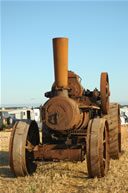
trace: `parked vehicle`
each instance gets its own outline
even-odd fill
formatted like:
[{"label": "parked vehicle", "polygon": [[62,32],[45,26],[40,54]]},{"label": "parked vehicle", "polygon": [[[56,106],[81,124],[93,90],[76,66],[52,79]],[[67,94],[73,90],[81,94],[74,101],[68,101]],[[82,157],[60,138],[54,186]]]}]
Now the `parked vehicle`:
[{"label": "parked vehicle", "polygon": [[13,120],[11,116],[10,117],[7,111],[1,110],[0,113],[0,130],[3,130],[5,128],[11,128],[13,124]]}]

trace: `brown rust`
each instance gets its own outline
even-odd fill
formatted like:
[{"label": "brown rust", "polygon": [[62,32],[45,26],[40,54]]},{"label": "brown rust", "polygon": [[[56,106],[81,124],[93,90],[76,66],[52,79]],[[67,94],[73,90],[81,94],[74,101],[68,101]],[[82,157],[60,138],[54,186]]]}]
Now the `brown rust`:
[{"label": "brown rust", "polygon": [[15,134],[15,132],[18,122],[16,122],[13,127],[12,130],[10,137],[9,146],[9,163],[12,173],[15,174],[15,172],[13,160],[13,147],[14,149],[13,145],[13,141]]},{"label": "brown rust", "polygon": [[78,104],[73,100],[68,97],[62,96],[58,96],[54,97],[48,101],[46,103],[43,108],[44,108],[44,113],[42,113],[44,117],[40,119],[45,120],[45,124],[50,128],[54,130],[59,131],[69,130],[73,128],[73,127],[77,128],[82,123],[83,115],[80,111]]},{"label": "brown rust", "polygon": [[70,89],[68,93],[70,97],[78,97],[82,96],[83,92],[83,89],[79,79],[81,78],[78,76],[78,75],[71,71],[69,71],[68,74],[68,86]]},{"label": "brown rust", "polygon": [[53,41],[53,46],[54,62],[55,79],[55,83],[56,87],[62,88],[61,87],[67,88],[68,86],[68,39],[66,38],[54,38]]},{"label": "brown rust", "polygon": [[88,125],[87,144],[87,164],[88,172],[90,177],[96,177],[94,176],[101,177],[105,176],[108,171],[109,167],[109,137],[109,133],[108,122],[103,118],[97,118],[90,120]]},{"label": "brown rust", "polygon": [[[50,160],[52,161],[57,160],[83,161],[87,152],[87,162],[89,174],[91,177],[98,176],[104,176],[107,172],[109,164],[109,149],[108,130],[109,126],[108,125],[109,121],[104,119],[104,114],[108,114],[109,102],[109,95],[110,97],[108,74],[104,72],[101,75],[100,92],[96,88],[92,91],[84,89],[81,83],[80,76],[71,71],[68,71],[68,38],[53,38],[53,44],[54,66],[55,81],[52,86],[51,91],[45,93],[45,96],[49,98],[45,104],[40,107],[40,119],[43,124],[42,129],[42,144],[39,144],[39,133],[37,125],[35,122],[25,121],[27,122],[22,121],[18,122],[11,135],[10,142],[10,153],[9,157],[10,161],[10,166],[13,172],[17,176],[22,176],[32,174],[36,168],[36,160]],[[119,127],[119,138],[120,139],[121,132]],[[118,119],[118,124],[120,124]],[[119,112],[118,117],[119,119]]]},{"label": "brown rust", "polygon": [[73,146],[75,147],[67,148],[69,147],[65,145],[55,144],[48,144],[44,145],[39,145],[36,147],[35,148],[33,152],[34,156],[34,160],[42,159],[43,160],[61,160],[78,161],[82,161],[82,149],[79,147]]},{"label": "brown rust", "polygon": [[24,120],[26,121],[19,121],[14,125],[10,139],[9,148],[9,159],[10,167],[14,175],[19,176],[23,176],[32,174],[35,171],[36,167],[35,163],[33,163],[33,159],[31,153],[27,150],[30,149],[30,145],[31,147],[31,151],[34,146],[39,144],[39,135],[37,123],[34,121],[28,120]]},{"label": "brown rust", "polygon": [[109,82],[108,73],[104,72],[102,72],[101,75],[100,85],[101,97],[101,107],[103,114],[108,114],[109,104],[109,98],[110,94],[109,87]]},{"label": "brown rust", "polygon": [[[78,97],[82,96],[83,92],[83,90],[82,86],[80,82],[80,77],[78,75],[71,71],[68,71],[68,96],[72,98],[73,97]],[[52,90],[53,90],[57,89],[55,81],[52,86]],[[64,88],[64,92],[65,91],[64,87],[61,91],[61,93]]]},{"label": "brown rust", "polygon": [[120,117],[120,106],[121,105],[117,104],[118,108],[118,142],[119,152],[121,152],[121,125],[120,120],[121,122]]}]

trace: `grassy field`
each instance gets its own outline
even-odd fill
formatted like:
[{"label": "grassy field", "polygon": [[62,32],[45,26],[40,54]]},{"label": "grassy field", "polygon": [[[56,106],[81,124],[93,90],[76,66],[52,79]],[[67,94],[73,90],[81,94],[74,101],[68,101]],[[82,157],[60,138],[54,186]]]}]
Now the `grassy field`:
[{"label": "grassy field", "polygon": [[45,162],[39,163],[36,173],[32,176],[26,177],[19,177],[17,178],[11,173],[8,162],[8,148],[10,132],[0,132],[0,193],[33,193],[31,192],[39,193],[85,193],[83,192],[90,193],[128,193],[128,127],[122,127],[122,151],[121,155],[120,160],[111,160],[110,165],[110,169],[107,176],[103,178],[93,178],[95,179],[88,178],[86,160],[82,163],[80,162],[76,163],[64,162],[54,162],[56,163]]}]

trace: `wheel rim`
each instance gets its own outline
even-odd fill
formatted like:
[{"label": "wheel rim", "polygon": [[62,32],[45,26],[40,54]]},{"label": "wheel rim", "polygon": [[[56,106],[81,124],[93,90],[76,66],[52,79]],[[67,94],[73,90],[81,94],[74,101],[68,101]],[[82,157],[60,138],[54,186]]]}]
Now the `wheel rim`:
[{"label": "wheel rim", "polygon": [[109,144],[108,146],[109,142],[108,135],[107,126],[105,122],[103,133],[103,144],[102,142],[103,148],[103,169],[101,166],[102,171],[101,169],[101,176],[105,176],[108,170],[109,164]]},{"label": "wheel rim", "polygon": [[121,129],[120,116],[120,105],[118,103],[118,140],[119,152],[121,152]]},{"label": "wheel rim", "polygon": [[121,150],[121,133],[120,116],[120,108],[119,104],[115,103],[110,103],[109,108],[108,116],[107,114],[105,117],[108,121],[109,125],[109,138],[110,154],[110,158],[113,159],[119,159]]},{"label": "wheel rim", "polygon": [[108,73],[104,72],[102,73],[101,74],[100,86],[101,100],[101,106],[102,112],[103,114],[107,114],[108,113],[109,105],[109,98],[110,94],[109,87],[109,82]]},{"label": "wheel rim", "polygon": [[32,150],[34,147],[35,146],[39,144],[39,133],[37,124],[35,121],[27,120],[25,121],[19,121],[15,124],[10,138],[9,151],[9,159],[10,167],[14,175],[19,176],[31,175],[36,169],[36,165],[33,159],[33,154]]},{"label": "wheel rim", "polygon": [[88,125],[87,142],[87,163],[88,173],[90,177],[96,177],[94,176],[101,177],[102,177],[106,175],[109,168],[109,151],[108,132],[108,125],[106,120],[102,118],[97,118],[90,120]]},{"label": "wheel rim", "polygon": [[15,176],[15,173],[13,163],[13,153],[12,155],[13,149],[13,141],[15,133],[15,132],[18,122],[16,122],[13,127],[12,130],[10,137],[9,146],[9,164],[12,172]]},{"label": "wheel rim", "polygon": [[106,134],[104,129],[103,136],[103,165],[105,169],[106,156]]}]

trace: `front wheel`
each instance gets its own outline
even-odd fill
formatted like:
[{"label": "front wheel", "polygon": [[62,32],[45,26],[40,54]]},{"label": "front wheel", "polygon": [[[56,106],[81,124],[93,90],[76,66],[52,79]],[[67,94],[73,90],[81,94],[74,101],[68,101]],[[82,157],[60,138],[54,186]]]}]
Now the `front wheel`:
[{"label": "front wheel", "polygon": [[87,140],[87,163],[88,173],[90,177],[96,177],[94,176],[101,177],[102,177],[106,175],[108,171],[109,167],[109,135],[108,124],[106,120],[102,118],[95,118],[90,120],[88,125]]},{"label": "front wheel", "polygon": [[35,171],[37,166],[33,159],[33,155],[32,151],[35,146],[39,144],[39,132],[37,124],[35,121],[27,120],[25,121],[19,121],[14,124],[12,132],[10,137],[9,150],[9,162],[11,170],[15,176],[23,176],[30,175]]}]

